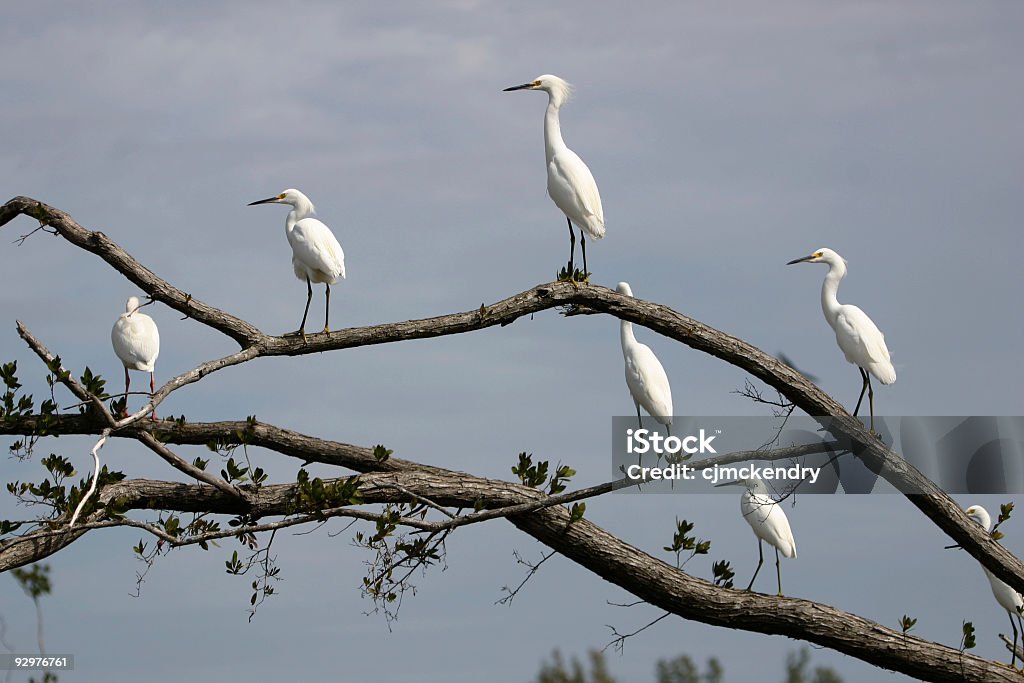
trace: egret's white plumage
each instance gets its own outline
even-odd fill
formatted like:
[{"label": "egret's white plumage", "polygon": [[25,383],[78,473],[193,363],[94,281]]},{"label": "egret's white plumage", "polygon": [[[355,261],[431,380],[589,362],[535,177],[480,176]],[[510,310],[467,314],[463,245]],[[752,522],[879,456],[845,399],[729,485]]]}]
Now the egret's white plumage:
[{"label": "egret's white plumage", "polygon": [[125,312],[120,315],[112,328],[111,339],[115,353],[125,367],[125,398],[126,402],[130,384],[129,370],[143,371],[150,373],[151,381],[150,385],[151,393],[155,391],[155,380],[154,375],[155,363],[159,355],[160,342],[158,328],[151,317],[139,311],[141,301],[133,295],[127,299]]},{"label": "egret's white plumage", "polygon": [[316,209],[306,195],[296,189],[288,189],[274,197],[253,202],[249,206],[270,203],[288,204],[293,207],[286,219],[286,236],[293,252],[292,263],[296,277],[307,282],[307,302],[299,332],[304,335],[304,327],[312,294],[311,283],[324,283],[326,287],[326,307],[324,332],[329,332],[330,285],[335,284],[339,278],[345,279],[344,251],[338,241],[327,225],[312,216]]},{"label": "egret's white plumage", "polygon": [[[658,358],[648,346],[637,341],[634,334],[632,323],[625,320],[620,320],[620,340],[625,363],[625,380],[636,407],[639,424],[641,406],[658,422],[670,428],[672,423],[673,408],[670,384],[666,373]],[[627,296],[633,296],[630,286],[627,282],[619,282],[616,291]]]},{"label": "egret's white plumage", "polygon": [[885,385],[893,384],[896,380],[896,373],[883,334],[863,310],[854,305],[839,303],[837,297],[838,284],[845,277],[847,270],[846,261],[836,252],[827,248],[822,248],[807,256],[790,261],[787,265],[799,263],[826,263],[829,267],[821,289],[821,305],[826,320],[835,332],[837,342],[848,362],[858,366],[862,376],[862,389],[854,413],[856,415],[862,402],[864,391],[868,390],[871,418],[871,428],[873,432],[873,390],[870,380],[871,374]]},{"label": "egret's white plumage", "polygon": [[[1019,593],[1004,582],[993,575],[986,567],[982,566],[984,572],[989,581],[993,595],[1000,606],[1008,613],[1014,637],[1014,646],[1011,662],[1011,667],[1015,665],[1016,645],[1019,636],[1018,625],[1021,621],[1021,611],[1024,607],[1024,599]],[[992,522],[988,512],[983,506],[976,505],[966,508],[965,513],[984,528],[986,532],[990,531]]]},{"label": "egret's white plumage", "polygon": [[762,540],[775,547],[778,585],[778,594],[782,596],[779,553],[788,558],[797,558],[795,540],[787,517],[781,506],[770,496],[766,486],[758,476],[724,483],[717,486],[734,485],[743,485],[745,489],[740,498],[741,514],[750,526],[758,539],[759,546],[759,562],[747,590],[751,589],[755,578],[763,563]]},{"label": "egret's white plumage", "polygon": [[539,75],[534,81],[505,89],[505,91],[524,90],[540,90],[548,93],[549,99],[544,122],[545,153],[548,179],[547,186],[549,196],[559,209],[566,215],[569,225],[571,247],[568,274],[572,278],[575,239],[572,228],[573,223],[580,229],[585,274],[587,270],[584,232],[595,240],[601,239],[605,234],[604,213],[598,188],[590,170],[580,157],[565,144],[560,129],[559,108],[570,98],[571,85],[555,75]]}]

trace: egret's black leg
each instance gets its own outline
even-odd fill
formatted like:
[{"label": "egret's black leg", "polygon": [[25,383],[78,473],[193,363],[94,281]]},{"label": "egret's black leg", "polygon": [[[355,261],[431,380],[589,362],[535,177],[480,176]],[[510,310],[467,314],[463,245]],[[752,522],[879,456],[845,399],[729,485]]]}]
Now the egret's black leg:
[{"label": "egret's black leg", "polygon": [[[1011,668],[1015,668],[1016,648],[1018,637],[1018,630],[1017,625],[1014,620],[1013,614],[1008,611],[1008,616],[1010,621],[1013,634],[1013,645],[1011,657]],[[1018,614],[1018,619],[1020,618]]]},{"label": "egret's black leg", "polygon": [[870,375],[866,375],[868,387],[869,404],[870,422],[870,433],[875,434],[873,423],[873,388],[870,379]]},{"label": "egret's black leg", "polygon": [[124,371],[125,375],[125,392],[124,396],[125,400],[125,404],[122,413],[123,416],[127,416],[127,398],[129,393],[130,383],[130,377],[129,372],[126,366]]},{"label": "egret's black leg", "polygon": [[[1017,612],[1017,624],[1020,628],[1017,630],[1017,634],[1014,635],[1014,654],[1017,654],[1017,646],[1018,640],[1024,646],[1024,623],[1021,622],[1021,616],[1020,612]],[[1024,665],[1024,659],[1022,659],[1020,664]],[[1012,620],[1013,614],[1011,614],[1011,622]]]},{"label": "egret's black leg", "polygon": [[585,245],[585,233],[581,228],[580,235],[581,247],[583,260],[584,270],[583,268],[584,275],[585,280],[588,273]]},{"label": "egret's black leg", "polygon": [[574,270],[574,259],[575,237],[572,227],[571,220],[567,219],[568,228],[570,235],[570,257],[567,268],[567,271],[571,281]]},{"label": "egret's black leg", "polygon": [[858,367],[858,369],[862,377],[862,388],[853,415],[856,417],[859,411],[865,391],[868,387],[869,377],[868,373],[862,368]]},{"label": "egret's black leg", "polygon": [[756,577],[759,571],[763,564],[763,555],[762,542],[760,538],[758,539],[759,549],[759,561],[751,580],[746,590],[750,591]]},{"label": "egret's black leg", "polygon": [[307,300],[301,324],[298,332],[304,337],[304,329],[313,292],[312,291],[311,283],[308,276],[306,277],[307,287]]},{"label": "egret's black leg", "polygon": [[330,296],[330,285],[328,282],[326,285],[326,305],[324,333],[329,332],[329,318]]},{"label": "egret's black leg", "polygon": [[778,584],[778,597],[783,595],[781,588],[781,580],[780,561],[778,547],[775,551],[776,557],[777,578]]},{"label": "egret's black leg", "polygon": [[642,421],[639,403],[635,403],[637,411],[638,425],[638,429],[642,428]]},{"label": "egret's black leg", "polygon": [[[151,398],[155,391],[155,373],[151,371],[151,381],[150,385],[151,389]],[[156,420],[155,407],[154,407],[151,414],[151,419]]]}]

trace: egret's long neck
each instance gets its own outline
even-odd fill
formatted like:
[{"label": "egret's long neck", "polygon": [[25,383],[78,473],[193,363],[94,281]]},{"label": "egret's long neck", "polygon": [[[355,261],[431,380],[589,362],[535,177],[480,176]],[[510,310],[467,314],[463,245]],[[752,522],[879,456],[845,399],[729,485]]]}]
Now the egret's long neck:
[{"label": "egret's long neck", "polygon": [[306,197],[300,197],[295,200],[293,208],[289,213],[286,220],[286,230],[289,234],[297,222],[305,218],[313,213],[313,205]]},{"label": "egret's long neck", "polygon": [[821,298],[822,309],[825,317],[830,326],[835,327],[840,308],[840,304],[837,298],[837,294],[839,283],[846,274],[846,266],[840,262],[838,263],[829,263],[830,267],[822,285]]},{"label": "egret's long neck", "polygon": [[559,110],[561,103],[553,95],[549,95],[549,100],[545,115],[544,131],[546,160],[549,164],[556,150],[557,151],[566,148],[560,129]]},{"label": "egret's long neck", "polygon": [[632,323],[625,320],[620,320],[620,335],[621,345],[624,353],[638,344],[634,334]]}]

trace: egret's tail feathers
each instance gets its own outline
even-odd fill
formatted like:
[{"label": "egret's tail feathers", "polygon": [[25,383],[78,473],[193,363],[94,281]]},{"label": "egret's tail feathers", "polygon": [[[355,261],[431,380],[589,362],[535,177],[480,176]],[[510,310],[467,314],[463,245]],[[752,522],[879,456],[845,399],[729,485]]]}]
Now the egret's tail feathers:
[{"label": "egret's tail feathers", "polygon": [[882,384],[889,385],[893,384],[896,380],[896,372],[894,367],[890,362],[885,363],[874,363],[869,366],[868,371],[878,379]]}]

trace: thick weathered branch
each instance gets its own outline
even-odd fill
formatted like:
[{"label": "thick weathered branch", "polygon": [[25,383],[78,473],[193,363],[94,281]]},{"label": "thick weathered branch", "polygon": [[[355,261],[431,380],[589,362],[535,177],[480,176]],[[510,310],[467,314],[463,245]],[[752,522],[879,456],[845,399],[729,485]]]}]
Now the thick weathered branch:
[{"label": "thick weathered branch", "polygon": [[[1018,681],[1020,675],[997,663],[959,652],[955,649],[908,636],[858,616],[821,604],[797,598],[784,598],[723,588],[689,575],[619,539],[586,520],[570,523],[569,512],[557,506],[509,517],[514,525],[572,560],[644,600],[684,618],[713,625],[768,634],[785,635],[828,647],[876,665],[929,681]],[[419,472],[362,474],[360,492],[367,502],[410,502],[409,497],[396,488],[396,484],[434,502],[453,507],[468,507],[478,502],[487,507],[504,507],[541,500],[545,494],[519,485],[454,473],[446,475]],[[246,505],[236,497],[205,486],[143,480],[128,480],[109,485],[101,492],[101,501],[113,500],[132,509],[160,508],[186,512],[209,511],[225,514],[247,513]],[[294,513],[295,485],[262,486],[257,515],[273,515]]]},{"label": "thick weathered branch", "polygon": [[82,227],[67,213],[29,197],[19,196],[10,200],[0,208],[0,228],[21,213],[55,229],[60,235],[73,244],[100,257],[116,270],[149,294],[155,299],[234,339],[243,347],[264,336],[256,327],[243,320],[212,307],[194,298],[189,294],[175,287],[156,275],[102,233],[88,230]]}]

